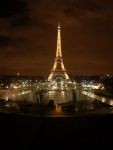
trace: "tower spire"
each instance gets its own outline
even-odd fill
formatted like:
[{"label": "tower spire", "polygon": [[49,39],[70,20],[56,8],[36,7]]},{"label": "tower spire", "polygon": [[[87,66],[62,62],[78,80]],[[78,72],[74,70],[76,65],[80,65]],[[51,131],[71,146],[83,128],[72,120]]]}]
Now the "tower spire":
[{"label": "tower spire", "polygon": [[60,30],[60,20],[58,23],[58,27]]},{"label": "tower spire", "polygon": [[61,44],[61,31],[60,22],[58,22],[57,35],[57,44],[56,57],[62,57]]}]

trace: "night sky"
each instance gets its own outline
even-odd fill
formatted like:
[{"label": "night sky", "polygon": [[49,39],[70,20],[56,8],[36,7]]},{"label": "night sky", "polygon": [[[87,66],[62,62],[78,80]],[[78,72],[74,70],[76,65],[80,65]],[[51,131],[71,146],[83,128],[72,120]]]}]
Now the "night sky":
[{"label": "night sky", "polygon": [[76,75],[109,74],[113,75],[113,0],[4,0],[0,2],[0,74],[12,75],[12,74],[16,75],[18,71],[22,75],[49,75],[51,68],[52,70],[55,54],[56,48],[57,26],[59,19],[61,23],[62,44],[62,48],[65,66],[68,71],[68,74]]}]

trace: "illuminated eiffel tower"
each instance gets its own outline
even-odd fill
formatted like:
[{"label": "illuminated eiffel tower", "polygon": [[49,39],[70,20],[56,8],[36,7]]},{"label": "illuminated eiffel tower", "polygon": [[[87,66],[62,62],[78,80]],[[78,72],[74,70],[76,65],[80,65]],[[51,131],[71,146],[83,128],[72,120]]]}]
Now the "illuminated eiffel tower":
[{"label": "illuminated eiffel tower", "polygon": [[53,69],[52,69],[50,74],[48,78],[48,81],[50,81],[57,78],[62,78],[68,80],[69,78],[69,77],[64,66],[62,54],[61,47],[61,33],[60,29],[61,31],[60,23],[58,23],[58,27],[57,31],[58,29],[57,38],[57,43],[56,56],[54,62]]}]

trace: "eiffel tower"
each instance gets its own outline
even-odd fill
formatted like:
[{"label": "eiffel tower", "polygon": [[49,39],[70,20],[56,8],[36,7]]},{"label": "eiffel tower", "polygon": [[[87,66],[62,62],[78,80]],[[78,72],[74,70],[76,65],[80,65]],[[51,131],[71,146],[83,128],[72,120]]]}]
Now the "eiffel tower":
[{"label": "eiffel tower", "polygon": [[58,31],[57,36],[57,43],[56,56],[54,62],[53,69],[52,69],[50,74],[48,78],[48,81],[50,81],[54,79],[61,78],[65,79],[66,80],[70,79],[69,78],[69,77],[64,66],[62,54],[61,47],[61,30],[60,23],[58,23],[57,33]]}]

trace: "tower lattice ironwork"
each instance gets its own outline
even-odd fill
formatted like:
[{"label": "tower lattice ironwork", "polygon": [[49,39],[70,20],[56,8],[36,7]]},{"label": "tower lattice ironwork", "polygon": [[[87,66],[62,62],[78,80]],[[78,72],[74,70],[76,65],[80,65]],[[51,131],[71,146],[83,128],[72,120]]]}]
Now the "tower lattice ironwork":
[{"label": "tower lattice ironwork", "polygon": [[48,82],[49,81],[57,77],[62,77],[67,80],[69,79],[69,77],[64,66],[62,54],[61,45],[61,30],[60,23],[58,23],[57,33],[58,31],[57,36],[57,42],[56,57],[55,58],[53,67],[50,74],[48,78]]}]

